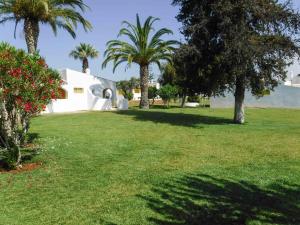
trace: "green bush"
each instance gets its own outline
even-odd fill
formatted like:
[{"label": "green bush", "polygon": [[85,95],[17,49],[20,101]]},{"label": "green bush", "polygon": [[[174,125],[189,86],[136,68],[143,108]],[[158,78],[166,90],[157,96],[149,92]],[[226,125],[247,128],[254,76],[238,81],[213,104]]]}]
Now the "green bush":
[{"label": "green bush", "polygon": [[124,98],[128,100],[129,101],[131,101],[133,99],[134,95],[132,92],[127,92],[124,94]]},{"label": "green bush", "polygon": [[155,100],[156,96],[157,98],[158,93],[158,89],[155,87],[149,87],[148,92],[148,98],[151,99],[152,99],[152,104],[154,104]]},{"label": "green bush", "polygon": [[158,90],[158,94],[162,99],[164,102],[165,106],[169,107],[170,100],[175,98],[178,93],[178,88],[175,86],[173,86],[168,84],[164,86],[163,86]]}]

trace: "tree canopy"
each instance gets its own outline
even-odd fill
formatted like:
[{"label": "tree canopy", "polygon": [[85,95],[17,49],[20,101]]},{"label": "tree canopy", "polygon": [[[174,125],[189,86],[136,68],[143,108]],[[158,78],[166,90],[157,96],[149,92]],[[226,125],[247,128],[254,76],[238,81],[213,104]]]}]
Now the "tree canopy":
[{"label": "tree canopy", "polygon": [[74,49],[76,50],[72,50],[69,56],[75,59],[77,59],[81,60],[83,64],[82,67],[82,72],[83,70],[84,74],[89,67],[88,57],[89,58],[96,58],[99,56],[99,52],[91,45],[90,44],[80,43],[81,44]]},{"label": "tree canopy", "polygon": [[37,48],[38,39],[40,30],[39,29],[39,25],[40,23],[49,25],[56,35],[59,28],[65,30],[74,38],[76,37],[76,28],[80,23],[86,31],[91,30],[92,26],[80,13],[84,12],[88,7],[83,0],[0,0],[0,23],[4,23],[8,21],[12,21],[15,22],[15,35],[17,26],[20,22],[24,22],[24,31],[29,53],[34,53]]},{"label": "tree canopy", "polygon": [[300,14],[292,7],[291,0],[281,3],[275,0],[187,0],[174,0],[173,4],[180,6],[180,12],[177,18],[183,25],[182,31],[185,36],[190,47],[194,48],[198,51],[197,64],[197,73],[199,77],[204,77],[206,81],[206,92],[210,95],[221,95],[231,91],[235,93],[235,116],[234,121],[238,123],[244,123],[244,114],[243,107],[245,91],[248,89],[255,95],[259,95],[266,90],[272,90],[282,81],[286,79],[287,72],[285,68],[292,63],[295,56],[299,56]]}]

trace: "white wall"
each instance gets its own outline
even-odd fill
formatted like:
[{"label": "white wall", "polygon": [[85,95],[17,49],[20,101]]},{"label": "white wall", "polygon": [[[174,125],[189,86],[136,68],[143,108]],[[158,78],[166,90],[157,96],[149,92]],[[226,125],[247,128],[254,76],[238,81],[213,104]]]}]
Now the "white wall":
[{"label": "white wall", "polygon": [[[245,106],[248,107],[271,108],[300,108],[300,88],[292,86],[281,85],[275,88],[274,92],[271,92],[269,96],[265,96],[261,98],[257,98],[252,95],[249,91],[246,92],[245,99]],[[233,93],[227,93],[225,97],[219,97],[211,98],[210,101],[211,108],[234,108],[234,98]]]},{"label": "white wall", "polygon": [[[68,112],[80,111],[87,110],[110,110],[117,105],[116,82],[101,78],[68,69],[60,71],[61,76],[65,83],[62,87],[67,93],[67,99],[59,99],[54,101],[47,106],[45,113]],[[107,99],[103,98],[103,91],[106,89],[111,89],[113,94],[111,99]],[[82,88],[84,93],[75,93],[73,88]],[[93,92],[96,88],[99,96],[94,95]]]}]

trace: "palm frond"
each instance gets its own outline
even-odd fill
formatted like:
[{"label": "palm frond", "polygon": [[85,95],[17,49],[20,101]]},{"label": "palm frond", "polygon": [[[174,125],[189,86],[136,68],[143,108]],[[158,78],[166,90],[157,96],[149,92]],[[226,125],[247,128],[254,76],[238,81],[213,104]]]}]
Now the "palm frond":
[{"label": "palm frond", "polygon": [[118,39],[109,41],[106,46],[107,48],[104,54],[105,59],[102,65],[102,68],[105,68],[109,62],[113,62],[113,71],[115,72],[116,68],[121,64],[125,62],[127,63],[127,67],[134,63],[141,65],[147,66],[153,63],[160,67],[161,65],[160,61],[164,60],[168,61],[172,59],[172,56],[176,46],[179,42],[174,40],[164,41],[161,37],[168,34],[173,34],[172,31],[166,28],[162,28],[153,34],[152,38],[150,38],[151,32],[154,31],[154,23],[160,19],[149,16],[142,25],[139,15],[137,13],[136,18],[136,24],[132,24],[127,21],[123,21],[124,28],[119,31],[118,38],[125,37],[129,39],[129,42],[120,40]]},{"label": "palm frond", "polygon": [[65,30],[74,38],[76,37],[76,30],[79,23],[83,27],[85,31],[90,31],[92,27],[91,23],[82,16],[82,14],[88,7],[83,0],[0,0],[0,23],[4,23],[8,21],[17,21],[16,25],[17,24],[22,21],[29,18],[35,21],[50,25],[55,35],[58,28]]},{"label": "palm frond", "polygon": [[75,47],[75,50],[71,51],[69,55],[71,57],[75,59],[79,59],[81,60],[89,58],[95,58],[99,56],[99,52],[91,45],[90,44],[80,43],[80,45]]}]

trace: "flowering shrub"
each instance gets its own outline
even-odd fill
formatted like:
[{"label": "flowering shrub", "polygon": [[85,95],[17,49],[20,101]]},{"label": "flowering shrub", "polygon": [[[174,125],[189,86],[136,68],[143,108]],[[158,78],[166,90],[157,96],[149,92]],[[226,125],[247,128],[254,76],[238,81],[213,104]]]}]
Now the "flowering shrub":
[{"label": "flowering shrub", "polygon": [[4,159],[10,164],[18,165],[21,160],[20,147],[24,141],[27,132],[29,128],[29,124],[30,118],[44,110],[51,100],[59,97],[59,89],[62,82],[58,73],[48,67],[44,59],[37,55],[31,55],[27,54],[22,50],[18,50],[5,43],[0,43],[0,100],[1,132],[0,137],[2,152],[6,153]]}]

